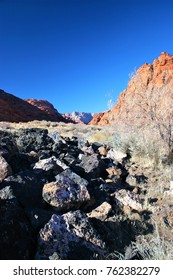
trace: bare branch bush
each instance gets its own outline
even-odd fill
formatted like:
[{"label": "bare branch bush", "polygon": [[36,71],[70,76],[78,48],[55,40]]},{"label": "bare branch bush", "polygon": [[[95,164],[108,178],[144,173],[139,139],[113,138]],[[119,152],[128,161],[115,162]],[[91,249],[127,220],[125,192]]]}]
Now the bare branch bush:
[{"label": "bare branch bush", "polygon": [[[165,153],[169,159],[169,161],[173,159],[173,104],[173,89],[170,85],[170,82],[173,77],[168,73],[166,71],[162,73],[162,81],[161,85],[154,85],[154,83],[149,83],[152,78],[152,68],[151,70],[151,77],[146,78],[142,74],[134,75],[130,83],[132,95],[129,101],[129,111],[133,110],[135,117],[138,124],[139,129],[148,127],[150,133],[157,141],[158,145],[164,147]],[[130,121],[134,121],[134,119]]]}]

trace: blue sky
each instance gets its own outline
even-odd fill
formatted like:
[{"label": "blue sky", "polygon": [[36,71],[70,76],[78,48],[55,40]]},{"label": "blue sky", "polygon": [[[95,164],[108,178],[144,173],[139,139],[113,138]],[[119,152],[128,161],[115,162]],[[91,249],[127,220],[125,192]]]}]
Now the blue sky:
[{"label": "blue sky", "polygon": [[27,98],[46,99],[52,103],[58,111],[63,113],[75,111],[98,112],[107,110],[107,103],[110,98],[115,102],[119,96],[120,92],[126,88],[129,80],[129,74],[146,62],[151,63],[163,50],[173,55],[173,0],[167,0],[61,0],[0,0],[0,88],[21,98]]}]

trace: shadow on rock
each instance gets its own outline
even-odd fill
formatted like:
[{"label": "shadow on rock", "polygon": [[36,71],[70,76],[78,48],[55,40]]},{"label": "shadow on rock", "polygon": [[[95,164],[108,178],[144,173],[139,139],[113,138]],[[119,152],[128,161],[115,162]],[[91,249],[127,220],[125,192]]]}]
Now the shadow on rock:
[{"label": "shadow on rock", "polygon": [[87,216],[83,212],[79,211],[71,211],[63,215],[53,215],[50,220],[39,233],[38,240],[38,244],[37,248],[36,259],[40,259],[44,260],[49,259],[56,259],[69,260],[76,259],[80,260],[85,259],[93,259],[95,254],[101,255],[103,256],[106,252],[104,243],[101,239],[99,235],[92,225]]},{"label": "shadow on rock", "polygon": [[101,221],[97,219],[93,218],[92,217],[92,222],[95,228],[105,243],[109,253],[111,253],[115,251],[124,254],[125,252],[126,247],[130,245],[132,241],[135,241],[137,236],[140,235],[145,235],[153,232],[154,228],[151,224],[142,222],[138,220],[132,220],[128,219],[123,221],[117,220],[113,222],[114,221]]}]

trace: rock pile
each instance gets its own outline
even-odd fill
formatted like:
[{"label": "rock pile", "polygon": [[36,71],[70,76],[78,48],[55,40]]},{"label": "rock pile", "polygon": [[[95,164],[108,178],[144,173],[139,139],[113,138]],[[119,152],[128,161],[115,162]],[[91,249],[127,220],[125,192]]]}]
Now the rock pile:
[{"label": "rock pile", "polygon": [[126,180],[128,176],[128,156],[97,143],[90,144],[84,139],[62,137],[56,132],[49,133],[43,129],[33,129],[0,130],[0,249],[0,259],[87,259],[104,258],[110,253],[116,251],[124,253],[127,246],[140,234],[146,234],[151,228],[142,217],[143,209],[142,202],[135,190],[136,186],[130,185]]}]

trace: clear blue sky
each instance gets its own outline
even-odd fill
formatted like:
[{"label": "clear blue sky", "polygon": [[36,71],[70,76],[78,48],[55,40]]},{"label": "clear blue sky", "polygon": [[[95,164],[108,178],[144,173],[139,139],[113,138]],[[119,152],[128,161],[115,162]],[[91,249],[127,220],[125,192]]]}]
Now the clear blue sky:
[{"label": "clear blue sky", "polygon": [[129,80],[129,73],[146,62],[151,63],[163,50],[173,55],[173,0],[68,0],[0,0],[0,88],[21,98],[48,99],[61,113],[75,111],[98,112],[107,110],[107,101],[111,98],[116,101],[120,92],[126,88]]}]

